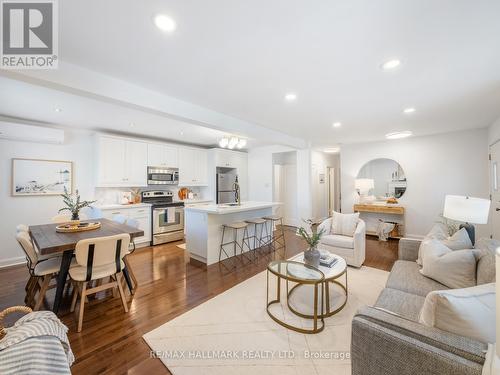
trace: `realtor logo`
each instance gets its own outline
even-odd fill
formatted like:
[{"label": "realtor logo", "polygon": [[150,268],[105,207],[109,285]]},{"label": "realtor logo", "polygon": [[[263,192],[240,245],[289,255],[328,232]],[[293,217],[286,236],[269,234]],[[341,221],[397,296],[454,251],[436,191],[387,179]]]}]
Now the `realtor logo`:
[{"label": "realtor logo", "polygon": [[58,56],[57,0],[33,0],[26,2],[15,0],[0,0],[1,6],[1,14],[0,18],[2,22],[1,33],[1,42],[0,69],[57,69]]}]

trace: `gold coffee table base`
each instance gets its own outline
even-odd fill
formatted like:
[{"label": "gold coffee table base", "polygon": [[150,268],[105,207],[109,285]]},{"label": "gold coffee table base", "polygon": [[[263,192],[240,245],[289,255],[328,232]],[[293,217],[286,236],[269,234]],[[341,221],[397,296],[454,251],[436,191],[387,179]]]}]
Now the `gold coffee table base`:
[{"label": "gold coffee table base", "polygon": [[[344,308],[347,303],[348,298],[347,279],[347,269],[343,274],[345,274],[345,285],[337,280],[342,274],[338,276],[333,279],[325,279],[323,284],[324,292],[321,294],[326,298],[325,303],[325,311],[323,314],[323,308],[319,317],[322,318],[327,318],[332,316],[338,313]],[[330,311],[330,299],[329,290],[330,286],[329,283],[333,283],[336,284],[342,288],[345,294],[345,298],[343,303],[338,307],[332,311]],[[288,307],[294,314],[303,318],[309,319],[313,319],[313,315],[304,314],[299,312],[290,305],[290,299],[294,290],[303,285],[304,284],[295,284],[288,292],[288,282],[287,284],[287,303]]]},{"label": "gold coffee table base", "polygon": [[[323,286],[324,280],[324,276],[322,272],[306,265],[307,268],[312,268],[322,276],[320,278],[313,280],[300,279],[289,274],[283,274],[272,269],[269,265],[267,271],[266,292],[266,300],[267,304],[266,309],[268,314],[275,322],[284,327],[293,331],[306,334],[313,334],[321,332],[324,328],[323,304],[324,298],[324,290]],[[289,303],[288,299],[290,294],[288,291],[288,280],[297,283],[295,287],[299,285],[312,285],[314,288],[314,297],[313,306],[314,314],[309,316],[305,316],[290,309],[292,313],[300,317],[313,320],[313,329],[308,329],[299,327],[286,323],[274,315],[270,310],[270,306],[281,303],[281,281],[283,278],[286,282],[287,288],[287,304],[289,307]],[[277,277],[276,299],[269,301],[269,273],[271,273]],[[321,306],[318,312],[318,288],[321,288]],[[295,264],[304,265],[302,263],[288,261],[289,264]],[[275,262],[271,262],[272,265]]]}]

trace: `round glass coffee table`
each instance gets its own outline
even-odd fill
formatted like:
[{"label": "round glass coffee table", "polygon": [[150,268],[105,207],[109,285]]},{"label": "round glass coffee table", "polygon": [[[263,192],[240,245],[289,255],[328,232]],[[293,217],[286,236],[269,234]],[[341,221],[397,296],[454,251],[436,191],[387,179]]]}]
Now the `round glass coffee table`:
[{"label": "round glass coffee table", "polygon": [[[267,313],[274,321],[286,328],[302,333],[309,333],[309,334],[321,332],[324,328],[323,300],[324,292],[323,284],[326,276],[319,270],[302,262],[289,260],[278,260],[270,263],[267,268],[267,291],[266,295]],[[270,307],[274,304],[279,304],[281,301],[281,280],[286,280],[287,304],[289,306],[288,298],[291,292],[288,287],[288,283],[292,282],[296,283],[295,287],[299,285],[310,285],[314,288],[313,297],[313,314],[306,316],[298,313],[290,309],[296,315],[304,318],[313,320],[313,328],[309,329],[295,326],[288,323],[280,319],[271,312]],[[269,275],[270,273],[276,276],[277,280],[276,289],[276,299],[269,301]],[[321,292],[321,304],[319,301],[319,289]],[[317,324],[320,320],[321,325]]]},{"label": "round glass coffee table", "polygon": [[[324,274],[324,279],[323,286],[324,290],[323,294],[325,298],[325,312],[321,311],[321,317],[326,318],[331,316],[341,311],[345,306],[347,302],[348,296],[347,271],[347,263],[342,257],[332,254],[337,260],[335,264],[331,267],[324,266],[320,265],[318,270]],[[341,303],[332,308],[330,298],[330,283],[337,285],[342,289],[345,296]],[[290,299],[294,291],[295,291],[302,285],[296,284],[289,290],[287,301],[288,307],[294,314],[304,318],[312,319],[312,315],[298,312],[290,304]],[[303,252],[291,258],[290,261],[302,263],[304,262]],[[340,280],[344,274],[345,276],[345,281],[343,285]]]}]

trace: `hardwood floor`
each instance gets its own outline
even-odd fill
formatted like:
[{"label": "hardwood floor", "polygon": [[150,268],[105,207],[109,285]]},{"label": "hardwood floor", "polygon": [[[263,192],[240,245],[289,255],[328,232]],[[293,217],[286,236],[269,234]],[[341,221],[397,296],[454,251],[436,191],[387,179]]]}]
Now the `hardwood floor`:
[{"label": "hardwood floor", "polygon": [[[125,314],[119,298],[113,298],[111,294],[102,292],[85,307],[82,333],[76,333],[76,322],[73,314],[69,313],[70,296],[67,290],[61,309],[60,317],[69,329],[69,337],[73,351],[77,360],[72,367],[73,374],[169,374],[159,359],[150,359],[150,349],[142,339],[142,335],[256,274],[265,270],[270,258],[262,251],[262,255],[256,263],[250,263],[244,259],[239,263],[237,270],[232,270],[228,260],[226,267],[218,264],[203,268],[190,264],[184,255],[184,251],[176,246],[183,242],[177,242],[164,245],[139,249],[131,257],[130,262],[140,285],[133,297],[127,293],[130,312]],[[17,266],[0,270],[0,310],[10,306],[23,305],[24,295],[24,287],[28,277],[28,273],[25,266]],[[386,243],[380,243],[373,237],[367,237],[365,266],[389,270],[397,258],[397,241],[393,240]],[[287,228],[285,232],[287,245],[285,257],[290,257],[304,250],[305,244],[292,228]],[[47,307],[52,305],[55,290],[50,290],[47,295]],[[18,318],[11,317],[5,323],[10,324]]]}]

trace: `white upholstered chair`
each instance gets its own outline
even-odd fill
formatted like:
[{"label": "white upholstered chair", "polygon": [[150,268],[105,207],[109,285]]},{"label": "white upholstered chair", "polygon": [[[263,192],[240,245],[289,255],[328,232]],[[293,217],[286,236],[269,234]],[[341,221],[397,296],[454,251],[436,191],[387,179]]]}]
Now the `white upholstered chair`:
[{"label": "white upholstered chair", "polygon": [[343,235],[333,234],[331,233],[332,219],[331,217],[322,222],[318,227],[318,231],[324,230],[324,234],[321,238],[320,243],[318,247],[329,251],[344,258],[348,265],[359,267],[364,263],[365,258],[366,232],[364,220],[359,219],[354,233],[352,237]]},{"label": "white upholstered chair", "polygon": [[[57,276],[60,269],[61,259],[60,257],[55,257],[40,259],[39,255],[34,247],[30,236],[28,232],[23,230],[17,230],[16,239],[22,248],[26,256],[28,269],[30,274],[30,278],[26,286],[26,297],[25,301],[28,306],[33,306],[35,311],[41,308],[46,292],[50,287],[50,281]],[[17,229],[22,229],[19,225]]]},{"label": "white upholstered chair", "polygon": [[[75,309],[78,296],[80,296],[80,304],[78,318],[78,326],[77,331],[81,332],[82,328],[85,300],[86,296],[108,289],[112,289],[117,288],[120,295],[124,310],[128,313],[128,308],[120,278],[125,265],[122,258],[128,253],[130,238],[128,233],[104,237],[82,240],[77,243],[75,250],[76,265],[69,270],[69,274],[75,286],[71,308],[72,313]],[[87,288],[89,282],[95,280],[101,280],[109,278],[108,282],[104,284],[98,283],[95,287]]]}]

